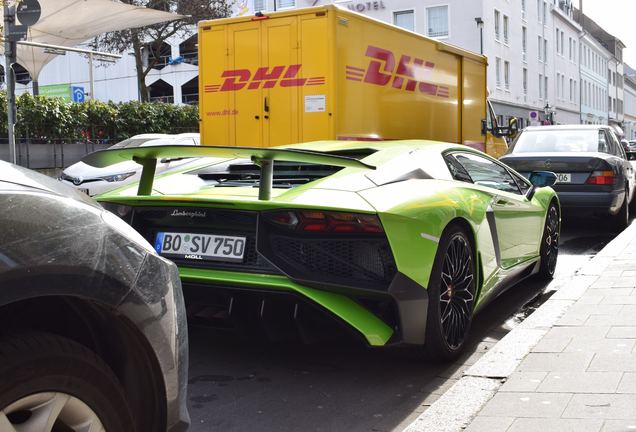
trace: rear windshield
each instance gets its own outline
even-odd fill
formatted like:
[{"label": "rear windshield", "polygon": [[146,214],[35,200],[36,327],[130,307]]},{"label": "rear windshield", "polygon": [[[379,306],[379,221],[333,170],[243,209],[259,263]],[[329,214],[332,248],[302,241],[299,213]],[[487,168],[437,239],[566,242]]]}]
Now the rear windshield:
[{"label": "rear windshield", "polygon": [[535,130],[531,131],[525,131],[519,135],[513,146],[512,153],[549,152],[608,152],[609,146],[605,139],[605,135],[602,131],[594,130],[550,130],[540,131]]}]

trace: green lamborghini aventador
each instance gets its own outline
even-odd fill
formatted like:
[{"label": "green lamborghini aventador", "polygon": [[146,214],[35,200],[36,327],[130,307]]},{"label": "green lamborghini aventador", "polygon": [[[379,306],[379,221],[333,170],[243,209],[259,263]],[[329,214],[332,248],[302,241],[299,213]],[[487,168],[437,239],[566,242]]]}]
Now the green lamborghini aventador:
[{"label": "green lamborghini aventador", "polygon": [[[282,327],[283,323],[302,331],[316,314],[330,316],[373,346],[402,343],[422,345],[434,358],[451,359],[459,354],[466,340],[475,311],[505,288],[534,273],[549,279],[555,271],[560,227],[560,204],[551,187],[557,179],[552,172],[532,172],[528,180],[491,157],[465,146],[426,141],[360,142],[327,141],[272,148],[166,146],[99,151],[86,157],[83,162],[100,167],[134,158],[144,169],[140,183],[98,196],[99,202],[136,228],[162,255],[177,262],[186,295],[214,308],[212,315],[256,322],[265,329]],[[193,157],[182,171],[153,178],[156,160]]]}]

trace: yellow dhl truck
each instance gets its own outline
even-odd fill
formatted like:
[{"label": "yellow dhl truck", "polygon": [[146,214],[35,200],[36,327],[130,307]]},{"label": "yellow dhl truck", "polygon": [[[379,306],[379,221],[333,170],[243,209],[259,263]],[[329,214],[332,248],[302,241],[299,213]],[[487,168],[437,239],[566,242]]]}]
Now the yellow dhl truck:
[{"label": "yellow dhl truck", "polygon": [[202,145],[263,147],[320,140],[370,140],[425,139],[466,144],[499,158],[507,149],[505,137],[515,132],[516,121],[505,127],[496,124],[496,117],[487,99],[487,61],[485,57],[367,17],[333,5],[201,22],[198,26],[200,131]]}]

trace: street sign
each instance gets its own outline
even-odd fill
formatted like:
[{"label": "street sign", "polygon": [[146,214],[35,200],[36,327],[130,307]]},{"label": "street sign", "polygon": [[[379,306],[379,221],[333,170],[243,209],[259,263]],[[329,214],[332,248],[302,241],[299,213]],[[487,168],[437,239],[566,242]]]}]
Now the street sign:
[{"label": "street sign", "polygon": [[40,18],[41,14],[41,8],[38,0],[22,0],[17,6],[16,10],[16,14],[18,19],[22,25],[27,26],[31,26],[37,23]]},{"label": "street sign", "polygon": [[26,39],[27,34],[28,26],[24,25],[8,25],[7,38],[10,41],[14,42]]},{"label": "street sign", "polygon": [[84,102],[85,100],[85,92],[84,87],[76,86],[72,86],[71,89],[72,101],[75,102]]}]

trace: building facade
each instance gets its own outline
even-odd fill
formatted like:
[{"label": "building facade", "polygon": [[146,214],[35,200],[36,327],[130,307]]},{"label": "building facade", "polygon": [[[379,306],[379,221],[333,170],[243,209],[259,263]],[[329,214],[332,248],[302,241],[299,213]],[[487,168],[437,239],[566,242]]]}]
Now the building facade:
[{"label": "building facade", "polygon": [[580,40],[580,77],[581,81],[580,92],[581,99],[580,112],[580,123],[585,124],[608,124],[608,97],[609,92],[607,72],[612,56],[604,47],[589,34],[585,33]]},{"label": "building facade", "polygon": [[625,138],[629,140],[636,140],[636,70],[633,69],[626,64],[624,66],[624,128]]}]

